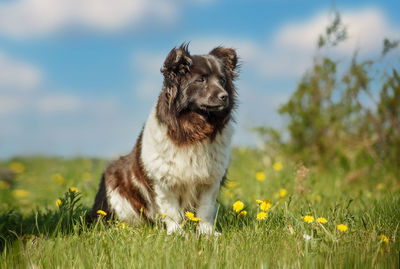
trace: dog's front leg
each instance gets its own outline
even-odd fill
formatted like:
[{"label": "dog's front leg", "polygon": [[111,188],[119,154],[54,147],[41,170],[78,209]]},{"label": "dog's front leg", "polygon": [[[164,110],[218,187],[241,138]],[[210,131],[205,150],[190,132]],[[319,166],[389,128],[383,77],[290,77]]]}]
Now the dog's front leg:
[{"label": "dog's front leg", "polygon": [[182,220],[182,217],[180,211],[179,199],[176,194],[172,191],[165,187],[155,186],[155,190],[157,194],[156,197],[156,202],[159,208],[159,212],[164,215],[163,220],[166,225],[168,235],[173,233],[181,230],[180,224]]},{"label": "dog's front leg", "polygon": [[[198,232],[202,234],[211,234],[213,230],[214,221],[216,212],[216,201],[219,191],[220,187],[220,183],[218,182],[207,189],[203,191],[203,192],[200,196],[199,205],[197,211],[197,216],[202,219],[199,224]],[[221,235],[217,232],[214,232],[215,235]]]}]

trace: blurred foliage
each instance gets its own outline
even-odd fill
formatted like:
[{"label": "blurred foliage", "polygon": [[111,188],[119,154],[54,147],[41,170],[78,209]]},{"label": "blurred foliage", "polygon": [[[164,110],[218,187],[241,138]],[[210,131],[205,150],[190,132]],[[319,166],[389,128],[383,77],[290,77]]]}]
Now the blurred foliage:
[{"label": "blurred foliage", "polygon": [[[336,61],[329,57],[317,55],[314,59],[312,68],[306,72],[288,102],[282,105],[279,110],[280,114],[287,116],[288,123],[283,131],[265,127],[259,127],[255,129],[265,142],[265,148],[272,156],[276,154],[285,154],[303,162],[307,165],[314,165],[325,168],[334,166],[343,168],[347,171],[361,169],[366,166],[370,168],[388,168],[398,176],[400,165],[400,85],[399,66],[392,67],[389,72],[382,69],[384,57],[390,57],[390,52],[398,46],[399,42],[385,39],[383,43],[382,58],[378,60],[359,60],[357,52],[353,54],[351,61]],[[347,38],[346,27],[341,23],[340,15],[336,14],[331,24],[326,29],[326,33],[318,39],[318,49],[334,47]]]}]

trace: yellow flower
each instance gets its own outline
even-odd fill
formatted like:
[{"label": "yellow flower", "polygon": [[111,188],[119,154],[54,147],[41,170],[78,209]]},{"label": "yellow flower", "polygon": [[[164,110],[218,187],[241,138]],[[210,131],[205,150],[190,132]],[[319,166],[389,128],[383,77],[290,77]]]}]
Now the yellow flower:
[{"label": "yellow flower", "polygon": [[348,228],[345,224],[340,224],[338,225],[337,226],[337,230],[339,230],[341,232],[345,232],[349,229]]},{"label": "yellow flower", "polygon": [[162,212],[162,216],[161,214],[162,218],[166,218],[167,216],[167,214],[163,213]]},{"label": "yellow flower", "polygon": [[18,162],[12,162],[9,167],[11,171],[17,174],[19,174],[23,172],[24,172],[25,168],[25,167],[22,163]]},{"label": "yellow flower", "polygon": [[96,213],[103,216],[106,216],[107,214],[105,211],[101,210],[97,210],[97,212]]},{"label": "yellow flower", "polygon": [[226,184],[227,188],[231,189],[236,187],[237,185],[238,187],[238,183],[233,181],[231,181]]},{"label": "yellow flower", "polygon": [[20,189],[15,189],[17,190],[13,190],[12,192],[14,196],[20,198],[24,198],[28,197],[29,193],[28,191]]},{"label": "yellow flower", "polygon": [[0,190],[3,189],[9,189],[10,188],[10,184],[6,181],[2,180],[0,180]]},{"label": "yellow flower", "polygon": [[60,184],[60,185],[64,183],[64,179],[62,175],[59,173],[57,173],[53,175],[54,180],[59,184]]},{"label": "yellow flower", "polygon": [[127,225],[127,223],[125,222],[121,222],[120,225],[121,228],[124,229],[125,229],[125,228]]},{"label": "yellow flower", "polygon": [[267,178],[266,177],[265,173],[261,172],[257,172],[256,175],[256,179],[259,181],[263,181]]},{"label": "yellow flower", "polygon": [[281,162],[275,162],[273,165],[273,169],[276,171],[281,171],[283,168],[283,166]]},{"label": "yellow flower", "polygon": [[316,221],[319,223],[322,223],[323,224],[328,222],[326,218],[322,217],[319,217],[319,219],[318,217]]},{"label": "yellow flower", "polygon": [[263,211],[262,211],[258,213],[257,216],[257,220],[263,220],[267,217],[267,213]]},{"label": "yellow flower", "polygon": [[59,207],[62,203],[62,202],[59,198],[56,202],[57,207]]},{"label": "yellow flower", "polygon": [[316,195],[315,194],[314,199],[316,202],[320,202],[321,200],[321,196],[320,195]]},{"label": "yellow flower", "polygon": [[388,237],[383,234],[382,234],[377,238],[379,238],[381,242],[388,244],[389,242],[389,241]]},{"label": "yellow flower", "polygon": [[71,192],[77,193],[78,191],[79,190],[75,187],[70,187],[69,190]]},{"label": "yellow flower", "polygon": [[82,176],[83,180],[88,181],[90,181],[92,177],[90,173],[88,172],[86,172],[82,174]]},{"label": "yellow flower", "polygon": [[378,190],[382,190],[384,188],[384,184],[382,183],[380,183],[376,185],[376,189]]},{"label": "yellow flower", "polygon": [[268,203],[264,201],[260,204],[260,209],[263,211],[268,211],[271,207],[271,203]]},{"label": "yellow flower", "polygon": [[237,200],[233,205],[233,209],[235,212],[239,212],[240,211],[244,208],[244,203],[239,200]]},{"label": "yellow flower", "polygon": [[312,223],[314,221],[314,217],[312,216],[306,215],[308,216],[305,216],[302,218],[304,222],[308,223]]},{"label": "yellow flower", "polygon": [[241,211],[238,215],[238,217],[243,217],[244,219],[247,215],[247,212],[248,211],[245,210]]},{"label": "yellow flower", "polygon": [[260,204],[264,201],[258,199],[256,200],[257,204],[261,205]]},{"label": "yellow flower", "polygon": [[279,196],[281,197],[285,197],[287,194],[287,190],[285,189],[280,189],[279,192]]},{"label": "yellow flower", "polygon": [[185,216],[190,220],[194,222],[198,222],[202,220],[203,219],[194,216],[194,213],[187,211],[186,210]]}]

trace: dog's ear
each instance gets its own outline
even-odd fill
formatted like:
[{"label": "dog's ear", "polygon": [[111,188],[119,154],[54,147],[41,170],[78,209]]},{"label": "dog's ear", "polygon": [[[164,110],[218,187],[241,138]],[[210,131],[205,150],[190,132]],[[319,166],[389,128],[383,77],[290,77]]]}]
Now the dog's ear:
[{"label": "dog's ear", "polygon": [[160,69],[164,76],[164,84],[166,92],[166,96],[170,108],[177,94],[178,88],[180,80],[180,76],[184,75],[190,71],[190,67],[192,64],[192,60],[190,54],[188,50],[188,43],[184,43],[178,48],[173,48],[169,53],[164,62],[163,67]]},{"label": "dog's ear", "polygon": [[238,66],[238,58],[235,50],[231,48],[217,47],[212,50],[209,54],[214,56],[222,60],[224,63],[227,69],[232,75],[234,77],[238,76],[238,75],[235,71]]}]

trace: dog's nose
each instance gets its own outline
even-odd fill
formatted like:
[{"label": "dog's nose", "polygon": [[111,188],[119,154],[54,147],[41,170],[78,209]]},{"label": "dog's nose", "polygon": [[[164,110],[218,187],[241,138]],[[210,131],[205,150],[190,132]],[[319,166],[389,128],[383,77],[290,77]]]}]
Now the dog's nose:
[{"label": "dog's nose", "polygon": [[218,98],[225,103],[227,102],[228,98],[228,94],[224,92],[223,92],[219,94],[218,93]]}]

